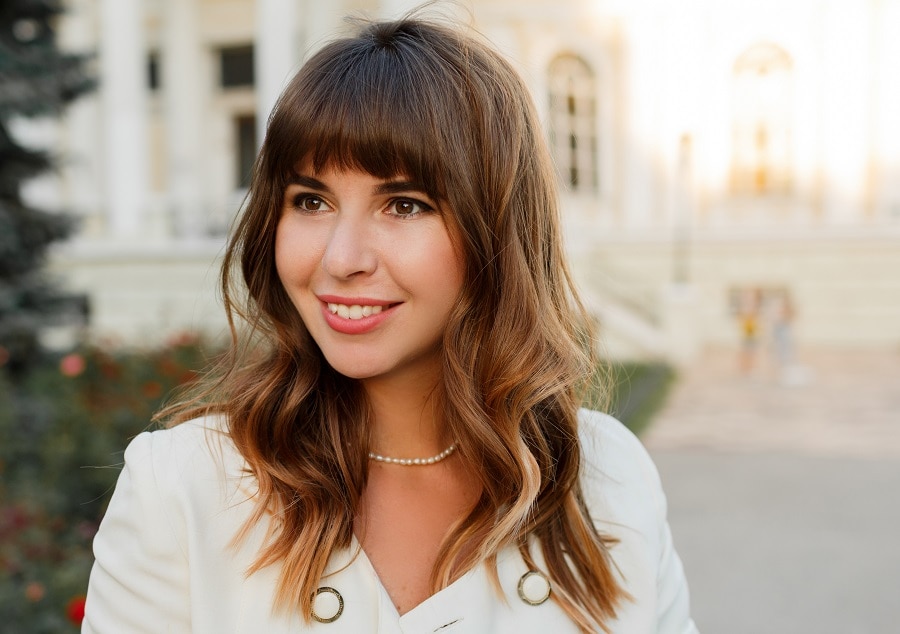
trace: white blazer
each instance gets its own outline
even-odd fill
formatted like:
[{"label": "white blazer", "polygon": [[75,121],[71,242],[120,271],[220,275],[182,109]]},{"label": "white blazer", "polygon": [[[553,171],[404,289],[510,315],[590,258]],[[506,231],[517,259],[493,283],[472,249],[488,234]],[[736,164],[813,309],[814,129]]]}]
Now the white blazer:
[{"label": "white blazer", "polygon": [[[501,599],[492,584],[485,566],[479,566],[400,617],[365,554],[355,541],[349,550],[332,553],[328,575],[322,579],[329,618],[339,606],[343,609],[334,621],[305,623],[297,613],[272,612],[278,571],[274,565],[247,577],[246,573],[265,537],[265,526],[258,526],[238,549],[229,544],[252,510],[255,481],[217,419],[199,419],[168,430],[139,434],[125,451],[125,465],[94,543],[95,563],[91,573],[82,633],[112,634],[167,633],[225,634],[229,633],[418,634],[564,634],[578,630],[552,599],[534,606],[521,598],[519,582],[529,570],[516,549],[509,548],[498,555],[499,578],[505,598]],[[697,631],[690,617],[687,583],[666,522],[666,503],[655,466],[636,437],[612,417],[584,410],[580,414],[584,461],[582,481],[584,495],[599,530],[620,540],[610,551],[632,600],[622,604],[610,630],[618,634],[691,634]],[[543,565],[538,548],[534,549],[538,568]]]}]

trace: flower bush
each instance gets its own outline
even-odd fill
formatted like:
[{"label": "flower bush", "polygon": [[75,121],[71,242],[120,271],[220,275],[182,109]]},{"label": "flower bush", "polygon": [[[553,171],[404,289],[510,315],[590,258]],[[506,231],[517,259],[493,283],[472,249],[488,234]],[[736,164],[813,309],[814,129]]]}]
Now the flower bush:
[{"label": "flower bush", "polygon": [[0,622],[3,630],[36,634],[78,631],[84,611],[84,595],[92,561],[91,543],[120,470],[123,451],[129,439],[150,426],[150,419],[170,391],[193,380],[207,362],[203,344],[186,335],[155,351],[110,352],[98,347],[85,347],[61,357],[48,358],[15,386],[0,371]]}]

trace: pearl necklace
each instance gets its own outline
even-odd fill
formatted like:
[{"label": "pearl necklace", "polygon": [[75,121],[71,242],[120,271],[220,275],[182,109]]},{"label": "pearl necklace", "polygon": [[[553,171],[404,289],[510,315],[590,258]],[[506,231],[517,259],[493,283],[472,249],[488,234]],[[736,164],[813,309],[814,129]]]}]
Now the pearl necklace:
[{"label": "pearl necklace", "polygon": [[452,454],[457,448],[457,444],[454,443],[440,453],[434,456],[426,458],[400,458],[385,456],[371,452],[368,453],[369,459],[379,462],[394,464],[405,466],[414,466],[433,465],[443,460]]}]

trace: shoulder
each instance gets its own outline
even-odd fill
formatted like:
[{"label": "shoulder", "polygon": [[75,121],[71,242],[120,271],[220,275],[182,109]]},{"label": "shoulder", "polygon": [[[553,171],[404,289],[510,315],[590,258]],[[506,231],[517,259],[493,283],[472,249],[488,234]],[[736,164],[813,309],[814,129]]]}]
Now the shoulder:
[{"label": "shoulder", "polygon": [[194,419],[167,428],[143,432],[133,439],[126,450],[126,459],[129,453],[133,454],[141,450],[157,450],[162,451],[173,458],[188,458],[195,456],[197,452],[208,452],[212,446],[208,440],[212,439],[216,445],[223,439],[228,439],[228,427],[225,417],[213,415]]},{"label": "shoulder", "polygon": [[153,499],[170,513],[188,505],[194,505],[199,509],[223,504],[226,498],[233,498],[239,490],[246,490],[251,483],[245,462],[231,440],[224,417],[210,416],[187,421],[170,428],[144,432],[132,439],[124,453],[123,477],[129,480],[136,493]]},{"label": "shoulder", "polygon": [[585,501],[598,529],[619,537],[623,531],[636,532],[646,535],[654,533],[666,516],[665,499],[657,469],[650,456],[638,438],[620,422],[608,414],[582,409],[579,413],[579,433],[582,455],[581,488]]},{"label": "shoulder", "polygon": [[249,498],[255,488],[254,479],[250,477],[245,461],[230,439],[224,417],[211,416],[187,421],[170,428],[143,433],[134,438],[125,451],[125,465],[137,482],[154,488],[161,501],[189,503],[201,508],[213,505],[221,505],[243,490]]},{"label": "shoulder", "polygon": [[635,435],[623,424],[611,415],[601,412],[583,408],[578,411],[579,430],[580,438],[586,452],[604,450],[606,444],[611,443],[620,449],[625,449],[629,451],[642,451],[643,447]]},{"label": "shoulder", "polygon": [[187,421],[169,428],[143,432],[132,439],[125,451],[125,464],[130,465],[150,462],[158,467],[164,467],[163,471],[155,473],[157,476],[209,468],[216,466],[232,469],[242,461],[229,436],[225,418],[220,416],[208,416]]},{"label": "shoulder", "polygon": [[242,467],[220,421],[200,418],[169,429],[138,434],[125,449],[125,463],[94,541],[95,562],[89,582],[84,631],[160,631],[188,631],[191,618],[190,594],[192,569],[199,559],[226,560],[222,557],[201,557],[204,552],[222,553],[230,535],[215,528],[228,522],[221,509],[230,507],[224,500],[237,498]]},{"label": "shoulder", "polygon": [[598,412],[581,410],[579,414],[579,432],[583,458],[581,478],[582,495],[595,526],[603,535],[612,538],[610,553],[625,589],[634,600],[620,611],[620,628],[613,631],[653,631],[661,633],[683,634],[696,633],[696,628],[690,617],[688,589],[681,562],[674,548],[667,518],[666,500],[656,466],[639,439],[621,423],[612,417]]},{"label": "shoulder", "polygon": [[[84,631],[126,631],[130,632],[171,631],[225,631],[220,622],[233,614],[227,610],[209,612],[202,607],[213,604],[215,592],[220,596],[239,597],[245,572],[255,552],[255,547],[232,549],[230,543],[253,509],[255,482],[229,437],[222,419],[207,418],[189,421],[169,429],[141,433],[132,440],[125,451],[125,462],[105,515],[94,540],[95,561],[89,583]],[[215,622],[217,627],[203,626]]]},{"label": "shoulder", "polygon": [[582,486],[588,489],[599,487],[628,488],[632,493],[645,492],[649,497],[644,501],[658,504],[662,491],[658,472],[649,454],[635,434],[619,421],[611,416],[600,412],[583,409],[579,411],[579,438],[582,450]]}]

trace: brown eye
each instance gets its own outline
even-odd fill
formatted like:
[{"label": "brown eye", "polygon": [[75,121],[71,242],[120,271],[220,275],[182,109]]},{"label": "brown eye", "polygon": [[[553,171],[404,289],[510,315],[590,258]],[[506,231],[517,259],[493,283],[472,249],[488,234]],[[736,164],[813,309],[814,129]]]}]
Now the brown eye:
[{"label": "brown eye", "polygon": [[295,197],[294,206],[303,211],[316,212],[328,209],[328,207],[324,200],[317,196],[308,194]]},{"label": "brown eye", "polygon": [[416,212],[416,204],[410,201],[402,200],[395,203],[395,210],[397,214],[402,215],[408,215]]},{"label": "brown eye", "polygon": [[414,199],[397,199],[392,202],[391,211],[395,216],[406,217],[415,216],[421,213],[432,210],[432,207]]}]

